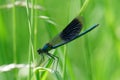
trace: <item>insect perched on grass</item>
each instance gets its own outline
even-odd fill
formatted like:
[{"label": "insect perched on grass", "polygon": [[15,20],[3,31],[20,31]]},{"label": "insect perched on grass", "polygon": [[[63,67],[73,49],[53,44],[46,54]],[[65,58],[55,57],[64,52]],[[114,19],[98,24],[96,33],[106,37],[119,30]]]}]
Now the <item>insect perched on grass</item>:
[{"label": "insect perched on grass", "polygon": [[50,50],[55,49],[58,47],[62,46],[63,45],[76,39],[82,36],[95,28],[100,24],[97,24],[93,26],[87,30],[83,32],[80,34],[79,34],[83,26],[82,22],[80,21],[78,17],[76,17],[76,18],[72,20],[62,32],[61,32],[49,42],[50,43],[45,44],[43,48],[38,50],[37,52],[42,55],[43,59],[44,59],[43,53],[44,54],[45,54],[52,58],[53,60],[57,59],[57,63],[59,58],[58,57],[54,55],[49,53]]}]

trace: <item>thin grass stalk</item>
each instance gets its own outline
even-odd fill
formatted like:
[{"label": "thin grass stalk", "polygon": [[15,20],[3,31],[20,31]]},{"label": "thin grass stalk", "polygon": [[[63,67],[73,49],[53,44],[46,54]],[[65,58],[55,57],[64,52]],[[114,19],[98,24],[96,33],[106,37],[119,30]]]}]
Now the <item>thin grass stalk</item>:
[{"label": "thin grass stalk", "polygon": [[[16,12],[15,7],[15,5],[12,10],[13,14],[12,18],[13,20],[13,24],[12,22],[13,26],[13,51],[14,63],[17,63],[16,52],[16,16],[15,18],[16,15],[15,10]],[[12,0],[13,4],[15,1],[16,0]]]},{"label": "thin grass stalk", "polygon": [[[31,19],[30,17],[31,21],[30,19],[31,23],[31,32],[34,26],[34,12],[35,14],[34,9],[34,0],[31,0],[32,7],[31,10]],[[31,43],[32,53],[32,57],[31,61],[32,59],[35,60],[34,57],[35,59],[34,52],[34,47],[32,41],[32,34],[31,37]]]},{"label": "thin grass stalk", "polygon": [[[13,14],[12,17],[13,21],[12,25],[13,23],[13,57],[14,63],[17,63],[17,59],[16,48],[16,11],[15,13],[16,10],[15,5],[12,10]],[[15,72],[14,75],[16,80],[17,80],[17,70],[13,71]],[[13,4],[15,1],[16,0],[12,0]]]},{"label": "thin grass stalk", "polygon": [[[36,51],[37,47],[36,49],[37,45],[37,17],[36,19],[37,11],[36,10],[32,11],[35,13],[32,15],[35,15],[33,19],[34,19],[34,48]],[[35,72],[35,76],[36,80],[40,80],[41,76],[39,70],[38,70],[36,71]],[[33,0],[36,5],[37,3],[37,1],[35,0],[36,1]],[[35,58],[34,60],[35,57],[33,57],[33,61],[35,61]],[[36,52],[35,50],[34,52]],[[34,4],[33,5],[34,7]],[[34,55],[35,55],[35,54],[34,53]]]},{"label": "thin grass stalk", "polygon": [[[29,67],[29,73],[28,80],[31,80],[31,66],[30,68],[32,59],[31,57],[33,53],[34,54],[32,40],[32,29],[31,31],[32,27],[31,17],[30,13],[29,8],[29,0],[27,0],[26,10],[27,12],[28,25],[29,33],[29,53],[28,62],[30,66]],[[33,9],[32,7],[31,9]]]},{"label": "thin grass stalk", "polygon": [[89,3],[89,0],[85,0],[85,1],[81,9],[80,8],[79,16],[81,16],[83,14]]},{"label": "thin grass stalk", "polygon": [[[33,52],[36,52],[37,48],[36,49],[37,45],[37,17],[36,19],[37,11],[35,10],[33,11],[34,15],[33,13],[34,17],[33,18],[34,22],[34,25],[33,23],[34,27],[34,49],[35,51]],[[37,1],[35,0],[36,1],[33,3],[37,4]],[[34,61],[35,61],[34,57],[33,60]],[[34,4],[33,5],[34,7]],[[33,0],[33,1],[34,1],[34,0]]]},{"label": "thin grass stalk", "polygon": [[63,75],[62,73],[63,77],[63,80],[65,80],[66,70],[66,65],[67,55],[66,57],[67,53],[67,46],[65,44],[64,49],[64,54],[63,67]]}]

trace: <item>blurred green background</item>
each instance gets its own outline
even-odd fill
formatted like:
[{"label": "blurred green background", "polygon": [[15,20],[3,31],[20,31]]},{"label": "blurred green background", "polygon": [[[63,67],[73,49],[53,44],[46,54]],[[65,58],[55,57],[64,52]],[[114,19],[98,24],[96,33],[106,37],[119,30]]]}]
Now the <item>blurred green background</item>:
[{"label": "blurred green background", "polygon": [[[50,73],[50,72],[45,75],[43,73],[39,79],[34,76],[38,75],[30,69],[32,71],[29,71],[29,76],[28,73],[26,73],[28,69],[10,69],[12,70],[0,72],[0,80],[62,80],[57,77],[61,77],[64,80],[120,80],[120,25],[119,27],[120,19],[120,12],[119,8],[120,8],[118,0],[32,0],[27,2],[27,3],[23,0],[22,1],[8,0],[0,0],[0,68],[4,65],[8,65],[13,63],[20,64],[28,64],[33,63],[35,59],[40,57],[36,52],[38,48],[42,48],[44,44],[48,42],[50,40],[63,29],[64,29],[67,24],[74,18],[78,15],[85,1],[89,1],[86,8],[84,8],[84,12],[81,14],[83,17],[84,22],[83,31],[93,25],[99,23],[99,27],[95,29],[89,33],[78,39],[66,45],[56,49],[54,53],[60,58],[58,69],[59,74],[55,76],[55,73]],[[29,4],[29,7],[26,5]],[[9,68],[8,66],[7,69]]]}]

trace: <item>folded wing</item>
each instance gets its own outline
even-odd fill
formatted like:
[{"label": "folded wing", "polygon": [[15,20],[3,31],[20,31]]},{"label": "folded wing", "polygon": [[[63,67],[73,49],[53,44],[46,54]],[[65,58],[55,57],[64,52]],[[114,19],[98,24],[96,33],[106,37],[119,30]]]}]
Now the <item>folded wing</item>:
[{"label": "folded wing", "polygon": [[64,30],[54,38],[52,38],[54,39],[50,41],[49,44],[53,46],[53,48],[59,47],[60,46],[66,43],[67,42],[69,42],[77,36],[78,36],[82,28],[82,24],[80,20],[76,18],[73,20],[72,20]]}]

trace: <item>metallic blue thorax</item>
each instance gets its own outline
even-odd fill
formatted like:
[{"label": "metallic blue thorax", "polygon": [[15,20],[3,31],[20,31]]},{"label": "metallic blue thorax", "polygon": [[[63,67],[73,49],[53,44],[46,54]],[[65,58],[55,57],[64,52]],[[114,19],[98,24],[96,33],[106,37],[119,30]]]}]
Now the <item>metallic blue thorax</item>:
[{"label": "metallic blue thorax", "polygon": [[45,46],[41,49],[45,52],[47,52],[52,49],[52,46],[49,44],[48,44],[44,45]]}]

